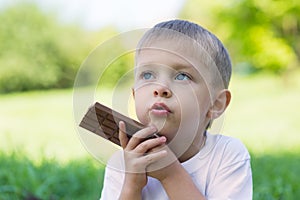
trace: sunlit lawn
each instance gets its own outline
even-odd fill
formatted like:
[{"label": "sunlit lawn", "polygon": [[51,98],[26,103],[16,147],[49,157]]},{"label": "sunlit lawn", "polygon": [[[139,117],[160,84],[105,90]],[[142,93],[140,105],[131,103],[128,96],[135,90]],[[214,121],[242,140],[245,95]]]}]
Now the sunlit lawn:
[{"label": "sunlit lawn", "polygon": [[235,77],[232,82],[232,103],[229,107],[225,116],[224,129],[225,134],[231,135],[240,138],[246,144],[250,151],[256,154],[265,153],[273,153],[286,151],[289,152],[300,152],[300,139],[299,135],[300,125],[299,121],[300,117],[300,109],[299,105],[300,97],[300,73],[295,73],[287,77],[279,79],[279,78],[260,75],[256,77],[242,78]]},{"label": "sunlit lawn", "polygon": [[1,102],[0,108],[1,112],[0,119],[1,123],[0,127],[1,137],[0,144],[2,150],[26,151],[30,157],[37,158],[41,156],[45,157],[53,157],[56,159],[63,160],[71,158],[77,158],[86,155],[86,152],[80,142],[74,127],[72,108],[72,90],[63,90],[61,91],[33,92],[2,96],[0,100]]},{"label": "sunlit lawn", "polygon": [[[70,194],[68,199],[73,199],[66,184],[75,184],[80,181],[84,182],[83,187],[90,187],[92,191],[86,190],[84,197],[98,198],[100,193],[103,168],[103,164],[97,162],[85,149],[81,143],[75,128],[72,106],[73,102],[72,90],[55,90],[51,91],[20,93],[0,96],[0,152],[2,152],[0,160],[0,177],[14,177],[14,182],[9,179],[0,181],[0,199],[6,199],[8,193],[27,191],[41,197],[47,194],[47,185],[41,180],[46,180],[47,176],[39,177],[44,172],[50,176],[56,177],[52,181],[57,181],[65,191],[65,194]],[[224,134],[240,138],[245,143],[252,155],[253,159],[252,163],[254,182],[254,199],[294,199],[300,198],[299,191],[294,188],[300,188],[299,182],[296,178],[300,173],[299,167],[300,163],[300,139],[298,135],[300,124],[296,121],[300,119],[299,105],[300,95],[300,80],[297,79],[300,74],[296,73],[283,80],[272,76],[240,77],[234,76],[231,86],[233,95],[232,102],[227,111],[222,130]],[[46,197],[56,199],[65,198],[64,192],[49,186],[56,194]],[[30,176],[37,176],[31,180],[33,185],[22,186]],[[107,102],[108,91],[101,91],[102,100]],[[88,172],[85,176],[81,166]],[[19,186],[14,188],[11,184],[17,184],[18,181]],[[67,173],[69,168],[73,173]],[[18,177],[13,176],[18,173]],[[89,180],[92,185],[88,185]]]}]

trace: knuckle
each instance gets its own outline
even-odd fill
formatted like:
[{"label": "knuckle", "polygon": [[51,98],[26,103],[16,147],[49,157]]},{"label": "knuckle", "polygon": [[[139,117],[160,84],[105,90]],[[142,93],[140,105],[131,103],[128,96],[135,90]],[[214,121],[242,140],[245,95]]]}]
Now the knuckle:
[{"label": "knuckle", "polygon": [[150,153],[151,154],[148,154],[146,159],[147,161],[148,166],[150,164],[152,164],[158,160],[159,158],[156,153]]},{"label": "knuckle", "polygon": [[149,164],[153,162],[153,157],[151,155],[147,155],[146,157],[145,155],[146,163]]},{"label": "knuckle", "polygon": [[139,145],[141,149],[146,150],[144,149],[148,149],[149,146],[147,142],[144,142]]},{"label": "knuckle", "polygon": [[141,164],[137,161],[133,161],[131,165],[132,165],[133,168],[138,168],[140,165]]}]

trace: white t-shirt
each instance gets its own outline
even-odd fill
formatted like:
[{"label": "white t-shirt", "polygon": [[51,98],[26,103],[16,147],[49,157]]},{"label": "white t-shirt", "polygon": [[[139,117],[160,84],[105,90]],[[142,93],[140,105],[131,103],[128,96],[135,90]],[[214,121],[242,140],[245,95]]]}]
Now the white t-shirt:
[{"label": "white t-shirt", "polygon": [[[248,200],[252,199],[252,175],[250,163],[250,156],[244,145],[237,139],[222,135],[215,135],[207,133],[207,139],[205,145],[200,152],[182,164],[186,171],[188,172],[201,193],[209,200]],[[121,161],[120,153],[111,159],[106,168],[103,188],[101,196],[101,200],[109,200],[118,199],[120,194],[124,179],[124,174],[119,170],[114,169],[125,166]],[[142,192],[142,199],[147,200],[166,200],[169,198],[158,180],[150,177],[148,177],[148,181]],[[115,167],[116,163],[118,163],[119,167]]]}]

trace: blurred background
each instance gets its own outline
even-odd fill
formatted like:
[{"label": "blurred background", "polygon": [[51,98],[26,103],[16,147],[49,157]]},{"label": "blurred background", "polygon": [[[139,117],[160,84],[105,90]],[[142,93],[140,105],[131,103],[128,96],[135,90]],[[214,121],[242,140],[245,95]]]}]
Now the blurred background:
[{"label": "blurred background", "polygon": [[[135,0],[122,1],[64,0],[31,0],[26,1],[0,0],[0,199],[99,199],[101,191],[105,164],[97,161],[87,152],[81,143],[75,128],[73,113],[73,86],[77,71],[91,51],[100,44],[121,33],[135,29],[148,28],[161,21],[178,18],[185,19],[198,23],[217,35],[229,50],[233,64],[233,76],[230,87],[233,95],[232,102],[227,111],[221,133],[241,139],[251,153],[254,185],[254,199],[300,199],[300,183],[298,179],[300,172],[300,139],[298,135],[300,114],[300,1],[294,0],[246,0],[210,1],[190,0],[141,1]],[[108,94],[122,75],[133,67],[133,56],[122,56],[113,64],[118,66],[107,72],[102,81],[100,101],[109,102]],[[122,49],[124,44],[116,43],[114,49]]]}]

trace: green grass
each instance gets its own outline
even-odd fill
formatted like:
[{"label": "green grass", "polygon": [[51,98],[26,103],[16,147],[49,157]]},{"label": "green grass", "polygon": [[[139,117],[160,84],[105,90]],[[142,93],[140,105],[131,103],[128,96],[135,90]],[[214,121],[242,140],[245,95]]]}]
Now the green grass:
[{"label": "green grass", "polygon": [[300,157],[299,153],[282,153],[274,155],[270,154],[260,155],[252,155],[252,167],[254,186],[254,190],[253,199],[260,200],[292,200],[300,198],[300,184],[299,180],[300,168],[299,169],[300,161]]},{"label": "green grass", "polygon": [[5,151],[23,151],[32,158],[38,158],[41,156],[52,157],[61,160],[67,160],[74,156],[83,156],[87,154],[81,144],[74,127],[72,108],[72,91],[66,90],[68,91],[57,91],[37,92],[21,93],[9,95],[4,95],[0,97],[1,104],[0,107],[0,119],[1,123],[0,127],[1,137],[0,141],[1,149]]},{"label": "green grass", "polygon": [[[0,156],[0,199],[6,200],[23,199],[33,197],[43,199],[70,199],[74,200],[87,199],[99,199],[102,185],[103,175],[103,166],[88,158],[70,161],[66,164],[59,163],[55,160],[47,159],[43,159],[38,162],[30,160],[25,155],[15,154],[2,154]],[[299,154],[284,153],[276,155],[268,155],[260,156],[252,155],[252,161],[254,188],[254,199],[259,200],[282,200],[299,199],[300,195],[300,183],[298,179],[300,172],[299,163],[300,165],[300,158]]]},{"label": "green grass", "polygon": [[[0,95],[0,199],[24,199],[30,195],[46,199],[98,199],[101,191],[103,164],[98,162],[86,151],[75,128],[72,106],[73,102],[72,90],[55,90]],[[224,134],[240,138],[246,145],[252,155],[252,164],[254,184],[254,199],[300,199],[298,175],[300,174],[300,139],[298,135],[300,114],[299,110],[300,88],[299,72],[296,72],[284,79],[268,75],[261,75],[249,77],[242,77],[234,76],[230,88],[232,92],[232,101],[226,113],[222,130]],[[111,91],[101,91],[101,101],[108,103]],[[101,157],[105,152],[106,146],[99,141],[97,150]]]},{"label": "green grass", "polygon": [[0,199],[6,200],[28,199],[32,198],[56,200],[65,199],[79,200],[84,199],[99,199],[103,178],[103,166],[88,158],[70,161],[66,164],[59,163],[55,160],[47,159],[43,159],[38,162],[34,162],[24,155],[15,153],[9,154],[2,154],[0,156]]},{"label": "green grass", "polygon": [[231,83],[232,97],[232,101],[225,116],[225,123],[223,129],[224,133],[241,139],[246,144],[250,151],[256,154],[290,152],[300,152],[300,138],[298,134],[300,129],[300,123],[297,122],[300,118],[299,106],[300,94],[300,72],[295,72],[294,74],[285,78],[266,75],[260,75],[252,77],[243,78],[239,77],[235,77]]}]

